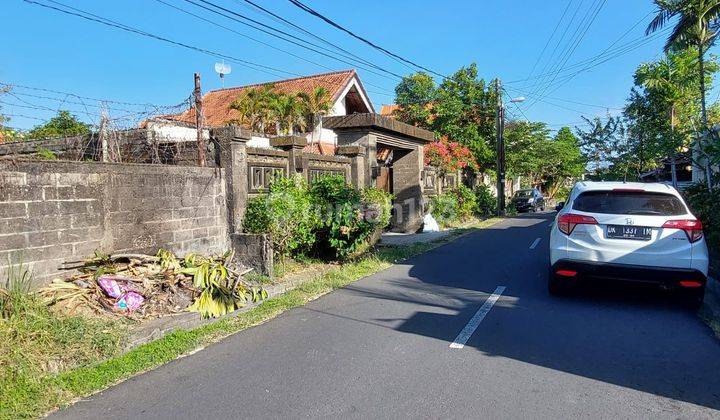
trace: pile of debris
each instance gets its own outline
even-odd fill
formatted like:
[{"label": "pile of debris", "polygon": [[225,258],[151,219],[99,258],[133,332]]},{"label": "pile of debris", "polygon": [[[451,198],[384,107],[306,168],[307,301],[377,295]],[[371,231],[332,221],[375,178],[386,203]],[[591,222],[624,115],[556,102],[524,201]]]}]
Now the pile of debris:
[{"label": "pile of debris", "polygon": [[244,302],[261,300],[268,296],[262,288],[250,284],[241,277],[252,270],[232,263],[233,254],[229,252],[221,256],[206,257],[195,254],[191,254],[180,260],[169,251],[161,250],[155,256],[140,254],[122,254],[106,255],[98,252],[90,259],[66,263],[63,268],[78,272],[66,278],[58,279],[38,291],[45,303],[69,314],[102,315],[122,316],[133,319],[149,319],[190,310],[198,312],[204,317],[217,317],[243,306]]}]

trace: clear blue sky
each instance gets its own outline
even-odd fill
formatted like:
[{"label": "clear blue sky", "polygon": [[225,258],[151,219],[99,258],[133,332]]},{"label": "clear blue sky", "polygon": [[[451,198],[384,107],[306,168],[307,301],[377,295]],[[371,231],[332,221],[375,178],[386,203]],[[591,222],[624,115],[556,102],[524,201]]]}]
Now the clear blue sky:
[{"label": "clear blue sky", "polygon": [[[659,57],[664,38],[646,40],[643,33],[654,7],[650,0],[574,0],[570,0],[405,1],[372,0],[356,1],[304,0],[306,4],[383,47],[445,75],[475,61],[484,79],[501,78],[513,96],[526,95],[528,100],[520,106],[528,119],[548,122],[553,128],[581,121],[580,115],[604,115],[608,106],[613,114],[624,103],[632,83],[632,74],[637,64]],[[213,71],[214,57],[69,16],[18,0],[5,0],[2,12],[0,82],[74,93],[81,96],[133,103],[177,104],[187,97],[192,90],[193,72],[202,72],[204,90],[220,88],[220,80]],[[93,1],[89,0],[57,0],[67,4],[170,39],[297,74],[323,73],[329,70],[301,60],[202,21],[153,0]],[[612,47],[605,57],[613,57],[622,45],[639,46],[546,91],[544,97],[538,95],[532,82],[508,83],[527,78],[567,5],[566,15],[533,74],[550,73],[554,66],[545,64],[565,28],[569,28],[555,55],[557,59],[568,41],[583,34],[575,28],[584,16],[589,23],[593,7],[603,6],[573,52],[567,58],[566,66],[587,60]],[[294,7],[287,0],[253,0],[268,9],[382,67],[402,75],[410,69]],[[81,117],[97,122],[98,102],[58,94],[17,88],[18,97],[5,95],[0,99],[3,113],[48,119],[59,106],[73,110]],[[332,69],[344,69],[352,66],[318,55],[201,9],[183,0],[163,0]],[[397,80],[358,70],[378,111],[381,104],[390,103]],[[225,78],[227,87],[293,76],[270,74],[232,62],[233,72]],[[297,35],[306,37],[254,10],[242,0],[211,0],[212,2]],[[132,105],[109,104],[111,118],[145,108]],[[13,116],[9,125],[26,129],[40,120]],[[566,80],[562,77],[584,67],[566,68],[554,82]],[[522,117],[517,108],[509,105],[509,113]],[[47,99],[37,96],[46,96],[70,102]],[[532,103],[539,97],[545,102]]]}]

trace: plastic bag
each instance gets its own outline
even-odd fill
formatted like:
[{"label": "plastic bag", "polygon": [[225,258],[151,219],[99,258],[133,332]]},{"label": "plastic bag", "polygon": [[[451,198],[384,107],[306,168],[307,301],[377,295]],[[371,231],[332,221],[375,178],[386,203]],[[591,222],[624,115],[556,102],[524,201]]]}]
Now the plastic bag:
[{"label": "plastic bag", "polygon": [[124,295],[116,302],[115,306],[117,309],[124,310],[131,312],[137,309],[141,306],[144,301],[144,297],[138,293],[133,291],[129,291]]},{"label": "plastic bag", "polygon": [[132,280],[127,278],[118,276],[102,276],[98,279],[98,283],[101,288],[109,297],[117,299],[114,307],[119,310],[131,312],[139,308],[144,301],[144,297],[135,291],[128,291],[127,284]]}]

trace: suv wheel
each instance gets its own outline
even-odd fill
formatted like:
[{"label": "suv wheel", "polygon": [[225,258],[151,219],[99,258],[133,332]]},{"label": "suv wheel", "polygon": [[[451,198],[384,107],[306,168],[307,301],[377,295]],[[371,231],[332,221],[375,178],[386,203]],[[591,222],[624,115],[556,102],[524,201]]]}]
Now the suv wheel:
[{"label": "suv wheel", "polygon": [[689,309],[695,311],[701,307],[704,300],[705,290],[705,285],[704,287],[689,289],[684,289],[680,290],[680,297],[684,306]]}]

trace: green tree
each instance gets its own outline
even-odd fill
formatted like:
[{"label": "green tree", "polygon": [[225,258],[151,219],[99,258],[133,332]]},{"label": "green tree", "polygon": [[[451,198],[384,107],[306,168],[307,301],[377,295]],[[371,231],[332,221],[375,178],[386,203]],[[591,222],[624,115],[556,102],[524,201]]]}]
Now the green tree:
[{"label": "green tree", "polygon": [[667,52],[675,48],[684,49],[690,47],[696,48],[698,55],[699,92],[701,100],[701,114],[704,127],[708,126],[706,103],[705,66],[705,53],[714,43],[717,35],[718,21],[720,17],[720,0],[654,0],[659,10],[654,18],[646,29],[646,34],[653,33],[667,25],[673,17],[679,17],[663,49]]},{"label": "green tree", "polygon": [[[22,133],[15,130],[5,125],[10,121],[10,118],[2,114],[2,105],[0,105],[0,143],[5,142],[12,141],[16,141],[22,138]],[[10,86],[5,86],[0,89],[0,97],[6,93],[10,92],[11,88]]]},{"label": "green tree", "polygon": [[29,132],[27,137],[35,139],[42,138],[49,138],[75,136],[87,134],[91,132],[91,126],[80,121],[68,111],[60,110],[57,115],[44,124],[33,127]]},{"label": "green tree", "polygon": [[573,134],[569,127],[562,127],[551,141],[547,142],[545,154],[546,160],[544,177],[549,197],[554,197],[567,182],[569,180],[576,179],[582,176],[585,171],[586,162],[580,150],[579,141],[577,137]]},{"label": "green tree", "polygon": [[[627,136],[625,147],[625,156],[619,156],[616,163],[622,161],[627,170],[638,174],[657,167],[659,161],[669,157],[673,163],[677,153],[688,148],[697,136],[697,124],[701,106],[700,102],[697,52],[690,49],[679,51],[670,51],[659,61],[640,64],[634,75],[635,85],[632,89],[623,113]],[[713,59],[705,63],[705,82],[707,87],[712,84],[713,76],[718,70],[718,63]],[[717,113],[711,112],[709,117],[712,121]]]},{"label": "green tree", "polygon": [[563,127],[554,138],[550,138],[550,131],[545,123],[537,122],[513,121],[508,124],[505,135],[506,143],[506,158],[508,175],[525,177],[531,186],[537,186],[548,192],[550,197],[554,196],[567,180],[581,176],[584,172],[585,161],[581,153],[577,137],[572,133],[568,127]]},{"label": "green tree", "polygon": [[432,77],[422,71],[414,74],[404,77],[400,83],[395,87],[396,103],[399,107],[394,113],[399,120],[409,124],[428,129],[433,129],[432,124],[432,109],[435,99],[436,91],[437,87]]},{"label": "green tree", "polygon": [[531,185],[539,185],[542,181],[544,169],[545,154],[548,148],[546,142],[548,141],[550,132],[545,123],[538,122],[516,121],[511,121],[506,125],[505,132],[506,158],[506,166],[507,174],[512,177],[519,176],[525,177],[529,179]]},{"label": "green tree", "polygon": [[484,80],[478,77],[477,67],[475,63],[460,69],[437,86],[432,78],[424,73],[418,73],[405,77],[396,88],[396,97],[399,108],[394,114],[401,121],[434,131],[440,137],[446,136],[450,141],[457,142],[470,149],[480,170],[494,167],[495,153],[495,117],[496,93]]},{"label": "green tree", "polygon": [[477,67],[474,63],[467,67],[460,69],[449,78],[444,80],[436,91],[434,104],[432,108],[433,113],[432,126],[434,131],[469,148],[472,152],[481,170],[494,167],[495,155],[495,122],[496,92],[483,80],[478,77]]},{"label": "green tree", "polygon": [[588,127],[585,131],[577,126],[575,130],[579,140],[580,151],[588,163],[588,170],[596,177],[604,178],[613,163],[613,159],[621,153],[624,148],[624,128],[620,117],[613,117],[608,115],[604,122],[599,116],[592,119],[582,117]]}]

